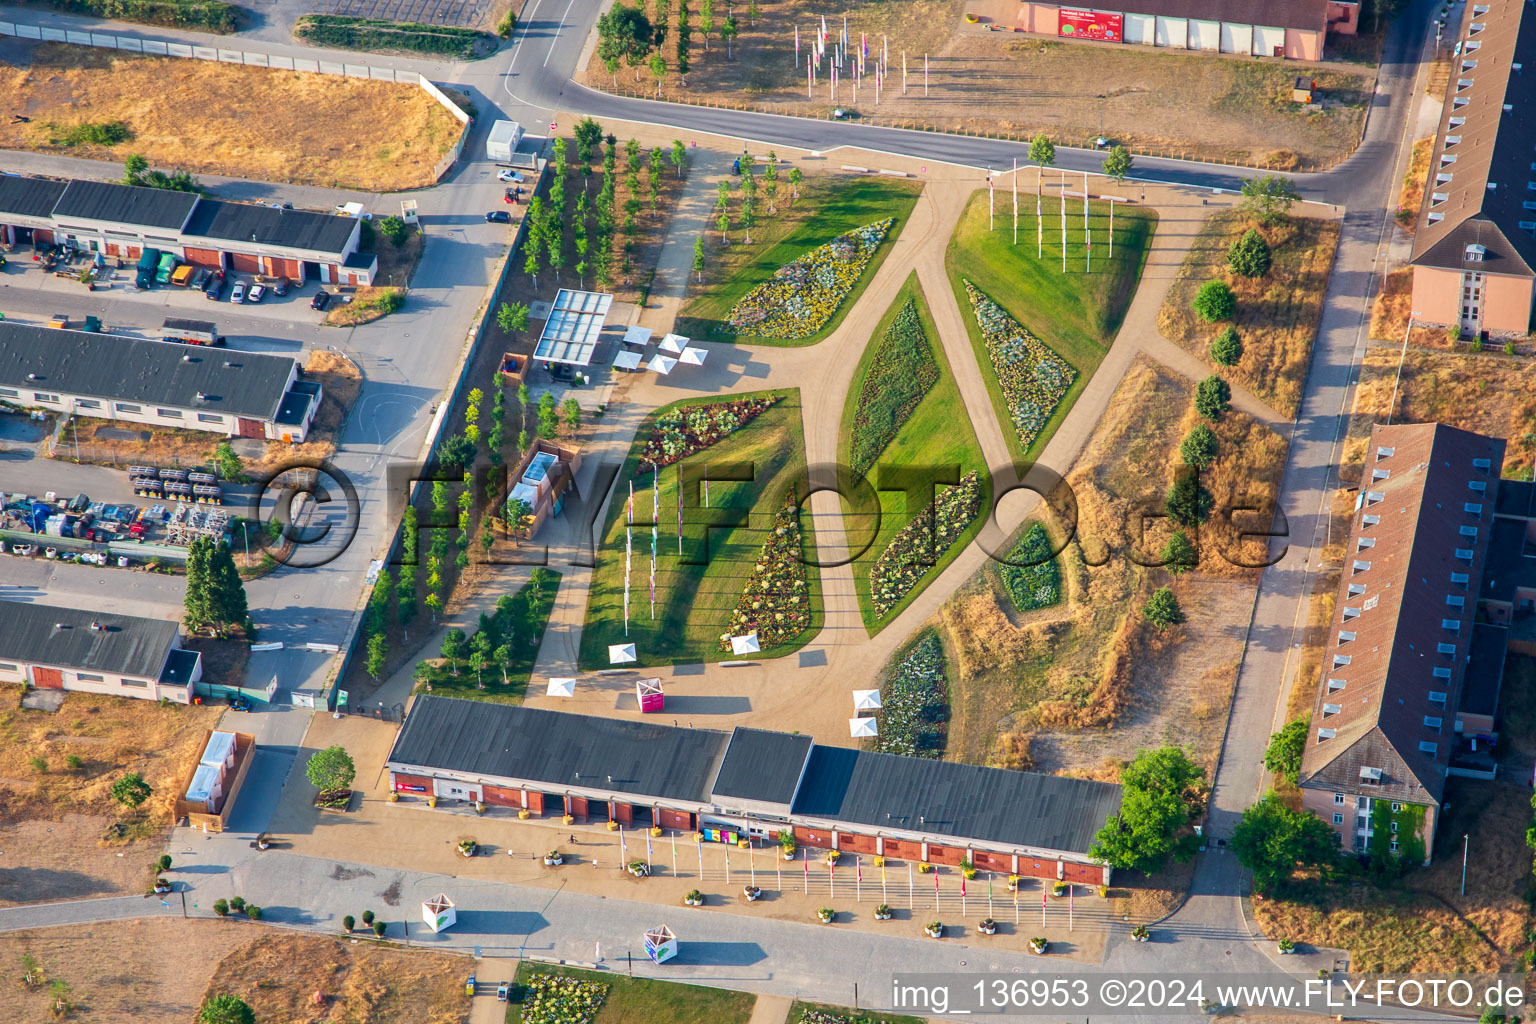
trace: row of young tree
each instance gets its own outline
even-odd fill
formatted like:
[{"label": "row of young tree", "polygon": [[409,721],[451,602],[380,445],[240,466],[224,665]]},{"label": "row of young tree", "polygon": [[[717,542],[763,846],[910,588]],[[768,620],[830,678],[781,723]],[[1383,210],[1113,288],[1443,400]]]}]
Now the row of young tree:
[{"label": "row of young tree", "polygon": [[[672,12],[672,0],[652,0],[652,15],[647,14],[642,0],[632,7],[620,0],[599,19],[597,54],[616,85],[620,64],[634,68],[636,82],[642,67],[649,70],[657,85],[657,93],[669,71],[676,69],[685,87],[693,62],[693,17],[689,0],[679,0],[677,7],[677,25],[670,64],[665,52]],[[726,50],[726,59],[732,59],[740,29],[731,0],[727,0],[723,18],[714,0],[701,0],[698,11],[698,28],[702,38],[704,52],[708,54],[710,41],[717,33]],[[754,24],[759,10],[758,0],[747,0],[745,11],[749,25]]]}]

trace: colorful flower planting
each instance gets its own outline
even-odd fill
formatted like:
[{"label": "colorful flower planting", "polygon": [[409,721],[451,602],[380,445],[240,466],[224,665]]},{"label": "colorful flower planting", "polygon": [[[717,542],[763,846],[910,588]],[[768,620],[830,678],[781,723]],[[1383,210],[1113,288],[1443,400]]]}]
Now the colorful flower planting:
[{"label": "colorful flower planting", "polygon": [[869,578],[871,597],[878,617],[884,617],[912,590],[970,524],[980,510],[981,486],[978,473],[972,470],[957,485],[948,488],[909,522],[894,538],[872,567]]},{"label": "colorful flower planting", "polygon": [[939,378],[939,370],[923,328],[915,303],[909,299],[899,311],[882,338],[861,386],[852,430],[851,467],[855,474],[864,474],[895,437],[900,428]]},{"label": "colorful flower planting", "polygon": [[913,646],[882,690],[882,711],[877,749],[885,753],[936,758],[941,757],[944,739],[944,724],[948,717],[948,693],[943,649],[937,634],[929,629]]},{"label": "colorful flower planting", "polygon": [[1025,612],[1054,605],[1061,600],[1061,577],[1059,565],[1052,553],[1052,545],[1048,534],[1039,522],[1031,526],[999,567],[999,574],[1005,589],[1019,611]]},{"label": "colorful flower planting", "polygon": [[733,306],[725,319],[737,335],[793,340],[814,335],[831,319],[849,292],[853,289],[895,221],[887,218],[841,235],[777,270],[773,278],[753,289]]},{"label": "colorful flower planting", "polygon": [[721,636],[719,650],[731,651],[730,638],[757,631],[760,648],[764,652],[792,641],[809,627],[811,617],[796,489],[791,487],[775,515],[772,528],[730,620],[729,630]]},{"label": "colorful flower planting", "polygon": [[1005,402],[1022,446],[1027,449],[1042,429],[1075,380],[1078,371],[1024,328],[999,306],[966,280],[965,285],[975,318],[982,335]]},{"label": "colorful flower planting", "polygon": [[717,443],[747,424],[779,401],[782,396],[771,395],[679,407],[663,414],[656,421],[641,457],[641,468],[646,471],[671,465]]},{"label": "colorful flower planting", "polygon": [[603,983],[551,974],[539,974],[530,979],[526,987],[521,1016],[522,1024],[589,1024],[605,1001],[610,986]]}]

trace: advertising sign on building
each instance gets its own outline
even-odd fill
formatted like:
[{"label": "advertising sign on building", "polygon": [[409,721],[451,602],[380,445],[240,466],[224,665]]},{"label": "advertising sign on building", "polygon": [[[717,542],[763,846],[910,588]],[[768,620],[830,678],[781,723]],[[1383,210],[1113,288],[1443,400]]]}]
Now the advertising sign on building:
[{"label": "advertising sign on building", "polygon": [[1059,11],[1059,36],[1092,40],[1118,42],[1122,41],[1123,14],[1062,7]]}]

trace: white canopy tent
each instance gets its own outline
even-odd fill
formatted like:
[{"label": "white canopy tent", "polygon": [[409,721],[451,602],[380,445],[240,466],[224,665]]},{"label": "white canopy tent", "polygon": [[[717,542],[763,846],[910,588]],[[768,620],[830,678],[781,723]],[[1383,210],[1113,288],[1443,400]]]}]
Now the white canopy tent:
[{"label": "white canopy tent", "polygon": [[707,350],[695,347],[690,347],[685,349],[679,358],[680,362],[687,364],[700,366],[704,365],[707,355]]},{"label": "white canopy tent", "polygon": [[572,678],[563,678],[551,677],[547,685],[547,696],[569,698],[574,696],[575,684],[576,680]]},{"label": "white canopy tent", "polygon": [[688,346],[690,339],[676,334],[669,333],[658,343],[661,351],[675,355],[681,355]]},{"label": "white canopy tent", "polygon": [[671,357],[659,354],[652,357],[647,367],[661,375],[668,375],[677,364],[677,360]]},{"label": "white canopy tent", "polygon": [[733,654],[741,656],[760,652],[760,643],[756,631],[742,636],[731,636],[731,643]]},{"label": "white canopy tent", "polygon": [[612,365],[618,369],[633,371],[638,370],[641,366],[643,358],[643,353],[629,350],[619,351]]},{"label": "white canopy tent", "polygon": [[609,645],[608,652],[610,664],[622,664],[633,663],[637,661],[636,645],[631,643]]},{"label": "white canopy tent", "polygon": [[878,735],[878,727],[876,721],[873,717],[858,717],[849,719],[850,729],[850,736],[855,738],[866,737],[874,737]]},{"label": "white canopy tent", "polygon": [[652,329],[635,325],[625,327],[623,343],[642,347],[650,344],[654,333]]},{"label": "white canopy tent", "polygon": [[853,690],[854,707],[856,711],[878,710],[882,707],[879,689],[869,689],[867,690]]}]

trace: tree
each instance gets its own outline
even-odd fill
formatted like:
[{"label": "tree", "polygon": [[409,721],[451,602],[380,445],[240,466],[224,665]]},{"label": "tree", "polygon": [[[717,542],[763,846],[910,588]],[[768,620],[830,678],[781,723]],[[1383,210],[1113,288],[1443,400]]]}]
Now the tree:
[{"label": "tree", "polygon": [[1171,575],[1178,576],[1198,565],[1199,553],[1183,529],[1174,532],[1163,547],[1161,554],[1164,566]]},{"label": "tree", "polygon": [[1174,746],[1141,751],[1121,773],[1123,799],[1119,813],[1110,817],[1096,835],[1089,856],[1115,868],[1152,872],[1161,868],[1169,856],[1186,861],[1198,848],[1198,838],[1185,831],[1199,813],[1203,802],[1204,770],[1190,761],[1184,751]]},{"label": "tree", "polygon": [[343,915],[342,924],[345,933],[350,933],[354,930],[356,922],[352,915]]},{"label": "tree", "polygon": [[189,629],[197,630],[206,628],[217,634],[223,632],[227,626],[244,624],[248,618],[248,606],[243,582],[240,578],[229,549],[215,538],[201,537],[194,540],[188,552],[186,586],[184,597],[185,619]]},{"label": "tree", "polygon": [[1281,730],[1273,734],[1265,754],[1265,765],[1266,769],[1289,780],[1292,785],[1298,784],[1302,758],[1309,731],[1309,721],[1305,718],[1300,718],[1286,724]]},{"label": "tree", "polygon": [[577,429],[580,424],[581,409],[578,401],[573,397],[569,397],[561,404],[561,410],[567,427],[573,430]]},{"label": "tree", "polygon": [[663,46],[667,35],[671,4],[670,0],[654,0],[654,6],[655,16],[653,20],[653,45],[658,50]]},{"label": "tree", "polygon": [[677,176],[681,178],[682,170],[686,162],[687,150],[684,144],[681,140],[675,140],[672,144],[669,157],[677,172]]},{"label": "tree", "polygon": [[323,793],[348,789],[355,778],[355,766],[349,754],[340,745],[333,745],[317,752],[310,757],[306,764],[305,770],[306,778]]},{"label": "tree", "polygon": [[1236,311],[1236,298],[1231,289],[1224,281],[1213,279],[1202,284],[1192,302],[1192,308],[1199,319],[1209,323],[1232,319]]},{"label": "tree", "polygon": [[124,184],[141,187],[201,194],[203,190],[198,182],[187,171],[175,171],[168,173],[150,169],[147,160],[140,154],[131,154],[125,160],[125,174],[122,180]]},{"label": "tree", "polygon": [[1220,376],[1212,375],[1201,381],[1197,388],[1195,403],[1195,408],[1204,418],[1215,422],[1229,409],[1231,393],[1230,385]]},{"label": "tree", "polygon": [[1243,344],[1234,326],[1228,325],[1211,342],[1209,350],[1212,360],[1220,366],[1233,366],[1239,362],[1243,353]]},{"label": "tree", "polygon": [[445,635],[440,648],[440,656],[450,661],[452,674],[457,675],[457,662],[464,656],[465,642],[465,634],[461,629],[451,628]]},{"label": "tree", "polygon": [[383,670],[386,662],[388,651],[387,637],[382,633],[376,633],[369,638],[367,648],[366,673],[377,682]]},{"label": "tree", "polygon": [[228,440],[219,443],[216,447],[213,457],[215,467],[222,478],[228,480],[237,480],[244,475],[243,463]]},{"label": "tree", "polygon": [[128,185],[135,185],[149,168],[148,160],[142,154],[129,154],[125,160],[125,171],[122,183]]},{"label": "tree", "polygon": [[387,930],[387,923],[381,920],[375,920],[372,925],[372,929],[377,937],[383,938]]},{"label": "tree", "polygon": [[1261,177],[1245,180],[1241,188],[1243,198],[1242,209],[1263,224],[1269,225],[1284,222],[1287,218],[1290,207],[1302,198],[1292,180],[1277,174],[1270,174]]},{"label": "tree", "polygon": [[573,133],[577,142],[579,155],[584,151],[587,155],[579,157],[584,161],[589,160],[591,152],[601,143],[603,133],[600,123],[590,117],[584,117],[574,125]]},{"label": "tree", "polygon": [[506,503],[506,519],[514,536],[521,537],[527,521],[533,515],[533,508],[527,501],[521,498],[513,498]]},{"label": "tree", "polygon": [[1271,248],[1263,236],[1256,229],[1250,228],[1239,238],[1233,241],[1228,251],[1227,262],[1230,273],[1247,278],[1259,278],[1268,273],[1272,262]]},{"label": "tree", "polygon": [[695,240],[691,268],[698,281],[702,284],[702,274],[705,264],[705,247],[704,240],[702,236]]},{"label": "tree", "polygon": [[437,458],[444,469],[453,468],[463,469],[471,466],[476,454],[476,445],[465,435],[450,435],[440,442],[437,449]]},{"label": "tree", "polygon": [[727,46],[727,58],[732,59],[732,43],[739,33],[738,23],[733,13],[728,13],[721,27],[721,35]]},{"label": "tree", "polygon": [[1291,810],[1271,793],[1258,803],[1248,808],[1234,829],[1231,847],[1238,861],[1252,872],[1255,891],[1265,893],[1284,888],[1299,867],[1316,867],[1326,869],[1336,860],[1336,835],[1328,824],[1310,812]]},{"label": "tree", "polygon": [[691,58],[690,41],[691,31],[688,22],[688,10],[685,2],[679,9],[678,30],[675,45],[675,62],[683,87],[687,86],[686,78],[691,66]]},{"label": "tree", "polygon": [[656,95],[659,99],[662,83],[666,76],[668,67],[665,57],[659,52],[652,52],[649,61],[649,68],[656,82]]},{"label": "tree", "polygon": [[609,54],[623,59],[632,66],[637,66],[643,62],[651,47],[654,34],[650,20],[639,7],[629,7],[620,1],[598,20],[599,41],[610,48],[602,54],[606,63]]},{"label": "tree", "polygon": [[518,332],[526,330],[529,322],[529,308],[526,303],[518,302],[501,302],[496,315],[498,326],[503,330],[514,335]]},{"label": "tree", "polygon": [[161,873],[171,870],[173,862],[171,856],[167,854],[163,854],[156,860],[156,870]]},{"label": "tree", "polygon": [[1037,202],[1040,196],[1044,169],[1054,165],[1055,155],[1055,146],[1048,137],[1042,133],[1036,135],[1031,142],[1028,155],[1028,159],[1038,165],[1037,178]]},{"label": "tree", "polygon": [[501,670],[503,685],[509,684],[508,672],[513,656],[513,646],[509,641],[497,647],[494,652],[494,660]]},{"label": "tree", "polygon": [[1117,183],[1123,183],[1133,167],[1133,157],[1123,145],[1114,145],[1109,149],[1103,162],[1103,173]]},{"label": "tree", "polygon": [[541,436],[548,437],[553,437],[557,434],[559,421],[554,396],[546,390],[540,397],[538,404],[538,423]]},{"label": "tree", "polygon": [[198,1024],[255,1024],[255,1015],[251,1008],[239,997],[228,993],[224,993],[210,997],[202,1004],[197,1017]]},{"label": "tree", "polygon": [[376,230],[397,247],[405,241],[407,234],[407,226],[401,217],[394,215],[389,215],[382,218],[377,222]]},{"label": "tree", "polygon": [[1165,630],[1185,621],[1185,616],[1177,599],[1171,589],[1165,586],[1153,591],[1143,609],[1143,616],[1159,630]]},{"label": "tree", "polygon": [[787,179],[791,189],[791,206],[798,197],[799,193],[799,186],[803,177],[801,170],[797,167],[791,167],[788,174]]},{"label": "tree", "polygon": [[114,800],[128,808],[138,808],[152,795],[153,790],[138,772],[123,775],[111,785],[109,792]]},{"label": "tree", "polygon": [[1214,504],[1213,496],[1200,482],[1196,472],[1184,470],[1178,473],[1165,498],[1165,511],[1177,526],[1188,528],[1207,521],[1210,517]]},{"label": "tree", "polygon": [[713,4],[712,0],[702,0],[700,11],[700,28],[703,34],[706,54],[709,49],[709,39],[715,28]]},{"label": "tree", "polygon": [[1219,444],[1217,437],[1210,427],[1202,423],[1196,425],[1181,442],[1180,447],[1181,459],[1185,465],[1198,470],[1206,469],[1214,460],[1218,452]]}]

